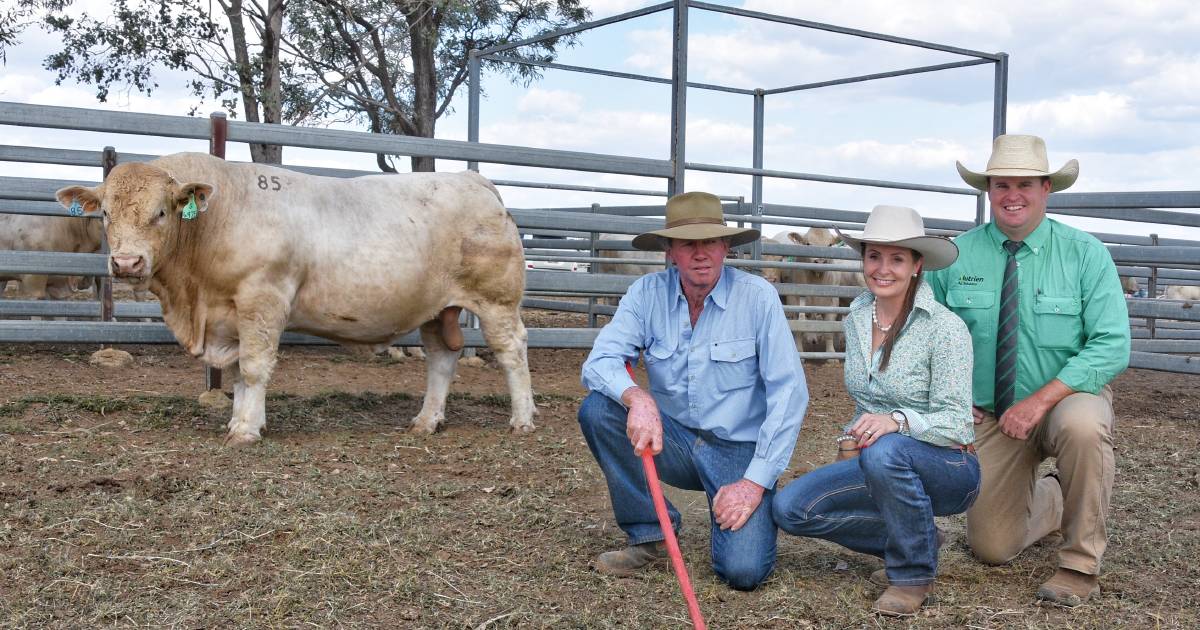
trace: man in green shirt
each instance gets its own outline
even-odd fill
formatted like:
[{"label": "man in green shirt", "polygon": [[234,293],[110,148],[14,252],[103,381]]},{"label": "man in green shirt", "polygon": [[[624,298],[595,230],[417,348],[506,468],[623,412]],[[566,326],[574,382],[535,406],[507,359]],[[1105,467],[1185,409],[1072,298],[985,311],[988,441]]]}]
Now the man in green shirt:
[{"label": "man in green shirt", "polygon": [[[974,172],[957,163],[959,173],[968,184],[988,194],[993,220],[961,235],[955,241],[961,253],[954,265],[929,274],[935,297],[963,319],[971,332],[974,354],[973,389],[976,441],[982,469],[982,486],[978,500],[968,512],[968,542],[977,557],[989,564],[1005,563],[1048,534],[1061,530],[1063,538],[1057,573],[1037,590],[1037,598],[1073,607],[1099,593],[1098,577],[1107,539],[1105,523],[1114,476],[1112,395],[1108,383],[1129,364],[1130,336],[1127,310],[1116,268],[1105,246],[1095,237],[1045,217],[1048,195],[1071,186],[1079,174],[1076,160],[1050,173],[1044,141],[1036,136],[1004,135],[996,138],[986,171]],[[1057,472],[1037,479],[1038,465],[1048,457],[1056,457]]]}]

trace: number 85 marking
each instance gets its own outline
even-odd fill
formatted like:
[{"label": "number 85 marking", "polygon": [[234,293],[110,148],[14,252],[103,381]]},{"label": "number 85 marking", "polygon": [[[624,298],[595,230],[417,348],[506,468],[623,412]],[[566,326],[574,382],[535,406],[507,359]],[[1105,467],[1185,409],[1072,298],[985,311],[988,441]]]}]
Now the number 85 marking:
[{"label": "number 85 marking", "polygon": [[258,187],[263,190],[279,191],[282,187],[280,180],[277,176],[268,177],[264,175],[259,175],[257,178]]}]

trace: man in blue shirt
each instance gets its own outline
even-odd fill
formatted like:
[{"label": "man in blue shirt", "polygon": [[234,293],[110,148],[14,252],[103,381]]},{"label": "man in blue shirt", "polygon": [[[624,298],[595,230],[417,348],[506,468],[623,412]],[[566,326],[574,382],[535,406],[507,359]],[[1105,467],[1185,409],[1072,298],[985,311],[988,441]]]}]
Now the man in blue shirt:
[{"label": "man in blue shirt", "polygon": [[[718,197],[696,191],[672,197],[667,204],[666,228],[639,235],[632,244],[640,250],[664,250],[674,268],[642,277],[631,286],[610,323],[602,329],[583,368],[582,383],[591,391],[579,410],[579,425],[606,478],[617,523],[628,537],[628,547],[599,555],[595,567],[604,574],[629,575],[660,557],[663,540],[640,461],[642,451],[654,453],[661,480],[681,489],[704,490],[709,499],[712,537],[711,550],[714,572],[734,589],[749,590],[761,583],[775,566],[776,531],[770,505],[776,481],[789,462],[809,399],[802,367],[776,290],[762,278],[722,265],[731,247],[757,239],[759,230],[727,227]],[[651,391],[641,389],[626,372],[625,362],[636,362],[639,352],[644,355]],[[679,529],[680,514],[668,505],[672,524]]]}]

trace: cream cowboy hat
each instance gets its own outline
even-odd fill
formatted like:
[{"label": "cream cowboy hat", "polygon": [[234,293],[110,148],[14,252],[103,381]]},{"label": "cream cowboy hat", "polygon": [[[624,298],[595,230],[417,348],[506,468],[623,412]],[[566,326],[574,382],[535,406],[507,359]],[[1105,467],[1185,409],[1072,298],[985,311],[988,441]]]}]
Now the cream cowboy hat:
[{"label": "cream cowboy hat", "polygon": [[958,247],[946,237],[926,236],[922,218],[914,209],[896,206],[878,205],[872,209],[863,232],[859,234],[845,234],[835,228],[835,232],[853,249],[861,251],[863,244],[869,243],[909,248],[920,253],[923,258],[923,270],[928,271],[944,268],[952,264],[958,257]]},{"label": "cream cowboy hat", "polygon": [[987,171],[975,172],[968,169],[960,162],[956,162],[957,170],[964,181],[971,186],[985,192],[988,186],[988,177],[1004,177],[1043,176],[1048,177],[1051,183],[1051,192],[1061,191],[1073,185],[1079,174],[1079,165],[1077,160],[1071,159],[1056,172],[1049,172],[1047,154],[1044,140],[1040,137],[1028,135],[1000,135],[994,139],[991,155],[987,164]]},{"label": "cream cowboy hat", "polygon": [[729,237],[732,247],[756,240],[760,234],[759,230],[750,228],[736,228],[727,226],[723,218],[722,206],[718,197],[707,192],[689,192],[672,196],[666,203],[666,223],[664,229],[643,233],[634,238],[632,245],[638,249],[652,251],[662,250],[659,237],[686,240],[702,240]]}]

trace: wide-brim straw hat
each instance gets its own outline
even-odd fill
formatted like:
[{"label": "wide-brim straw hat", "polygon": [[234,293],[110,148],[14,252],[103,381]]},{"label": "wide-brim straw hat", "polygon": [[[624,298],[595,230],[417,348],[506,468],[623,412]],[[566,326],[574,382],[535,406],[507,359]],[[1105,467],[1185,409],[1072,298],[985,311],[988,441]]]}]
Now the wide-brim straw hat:
[{"label": "wide-brim straw hat", "polygon": [[733,247],[756,240],[760,234],[759,230],[750,228],[737,228],[726,225],[720,200],[713,194],[702,192],[688,192],[671,197],[666,204],[666,219],[665,228],[644,233],[634,238],[632,245],[638,249],[652,251],[662,250],[659,237],[684,240],[703,240],[729,237]]},{"label": "wide-brim straw hat", "polygon": [[852,248],[861,252],[862,245],[867,243],[909,248],[920,253],[924,259],[922,270],[929,271],[945,268],[954,263],[959,253],[957,246],[947,238],[939,236],[926,236],[922,218],[916,210],[898,206],[878,205],[873,208],[862,233],[844,233],[835,228],[835,232]]},{"label": "wide-brim straw hat", "polygon": [[1055,172],[1050,172],[1045,143],[1041,137],[1026,135],[1002,135],[995,138],[993,142],[992,153],[988,161],[986,171],[976,172],[966,168],[961,162],[956,162],[957,170],[964,181],[969,185],[981,191],[987,191],[989,177],[1025,177],[1029,176],[1048,177],[1051,183],[1051,192],[1061,191],[1074,184],[1079,174],[1078,160],[1072,159]]}]

